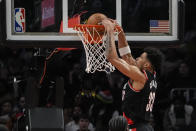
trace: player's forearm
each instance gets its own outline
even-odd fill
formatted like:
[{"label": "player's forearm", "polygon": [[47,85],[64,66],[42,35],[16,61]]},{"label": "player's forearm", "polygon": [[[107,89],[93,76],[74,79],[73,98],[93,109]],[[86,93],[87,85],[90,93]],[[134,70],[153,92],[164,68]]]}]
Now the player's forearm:
[{"label": "player's forearm", "polygon": [[[135,60],[132,55],[131,52],[131,50],[130,49],[127,41],[123,30],[119,33],[118,38],[118,46],[119,52],[123,60],[124,60],[128,63],[132,65],[135,65]],[[121,53],[120,51],[121,49]]]},{"label": "player's forearm", "polygon": [[112,30],[108,30],[107,32],[106,41],[107,45],[106,43],[106,56],[109,62],[111,59],[117,58],[118,58],[118,57],[115,44],[115,40],[114,35]]},{"label": "player's forearm", "polygon": [[128,44],[123,30],[121,28],[122,31],[119,33],[118,38],[118,47],[119,49],[124,47],[128,46]]}]

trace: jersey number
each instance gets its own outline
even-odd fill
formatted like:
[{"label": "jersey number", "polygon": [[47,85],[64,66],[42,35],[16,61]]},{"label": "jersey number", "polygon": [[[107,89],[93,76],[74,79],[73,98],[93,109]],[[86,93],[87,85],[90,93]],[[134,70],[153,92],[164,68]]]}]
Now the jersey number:
[{"label": "jersey number", "polygon": [[154,102],[155,98],[155,92],[150,92],[149,99],[149,101],[146,107],[146,111],[148,112],[148,111],[152,112]]}]

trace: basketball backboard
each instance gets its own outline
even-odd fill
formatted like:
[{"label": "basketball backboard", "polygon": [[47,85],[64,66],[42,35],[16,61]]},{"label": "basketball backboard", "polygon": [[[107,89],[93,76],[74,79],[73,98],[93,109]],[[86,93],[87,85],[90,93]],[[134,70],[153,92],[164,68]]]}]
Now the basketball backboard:
[{"label": "basketball backboard", "polygon": [[102,13],[113,19],[116,19],[123,28],[126,34],[127,39],[133,46],[142,45],[146,45],[152,44],[155,46],[174,44],[182,40],[183,32],[183,15],[184,5],[183,0],[113,0],[27,0],[3,0],[1,4],[5,4],[6,22],[3,24],[6,28],[5,32],[6,32],[5,44],[16,46],[20,46],[27,47],[25,46],[44,47],[76,47],[83,46],[75,30],[72,29],[75,24],[84,24],[85,22],[91,14],[98,12]]}]

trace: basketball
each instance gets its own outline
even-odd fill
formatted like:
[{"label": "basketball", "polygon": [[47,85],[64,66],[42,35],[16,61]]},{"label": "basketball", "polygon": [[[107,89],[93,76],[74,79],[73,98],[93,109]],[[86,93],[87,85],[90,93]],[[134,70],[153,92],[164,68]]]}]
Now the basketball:
[{"label": "basketball", "polygon": [[[101,13],[94,13],[96,14],[92,14],[88,19],[86,23],[86,24],[91,25],[101,25],[101,22],[102,20],[107,18],[107,16]],[[101,34],[103,34],[105,30],[104,28],[100,28],[96,30]]]},{"label": "basketball", "polygon": [[101,22],[102,20],[107,18],[107,16],[101,13],[94,13],[96,14],[92,14],[88,19],[86,24],[93,25],[97,25],[101,24]]}]

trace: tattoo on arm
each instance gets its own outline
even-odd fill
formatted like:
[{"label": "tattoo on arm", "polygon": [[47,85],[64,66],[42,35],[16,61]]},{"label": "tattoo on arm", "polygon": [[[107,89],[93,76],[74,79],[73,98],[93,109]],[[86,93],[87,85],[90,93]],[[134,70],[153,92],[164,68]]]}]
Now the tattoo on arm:
[{"label": "tattoo on arm", "polygon": [[112,50],[112,45],[111,36],[109,32],[108,32],[106,36],[106,41],[105,39],[106,43],[106,57],[110,57]]}]

